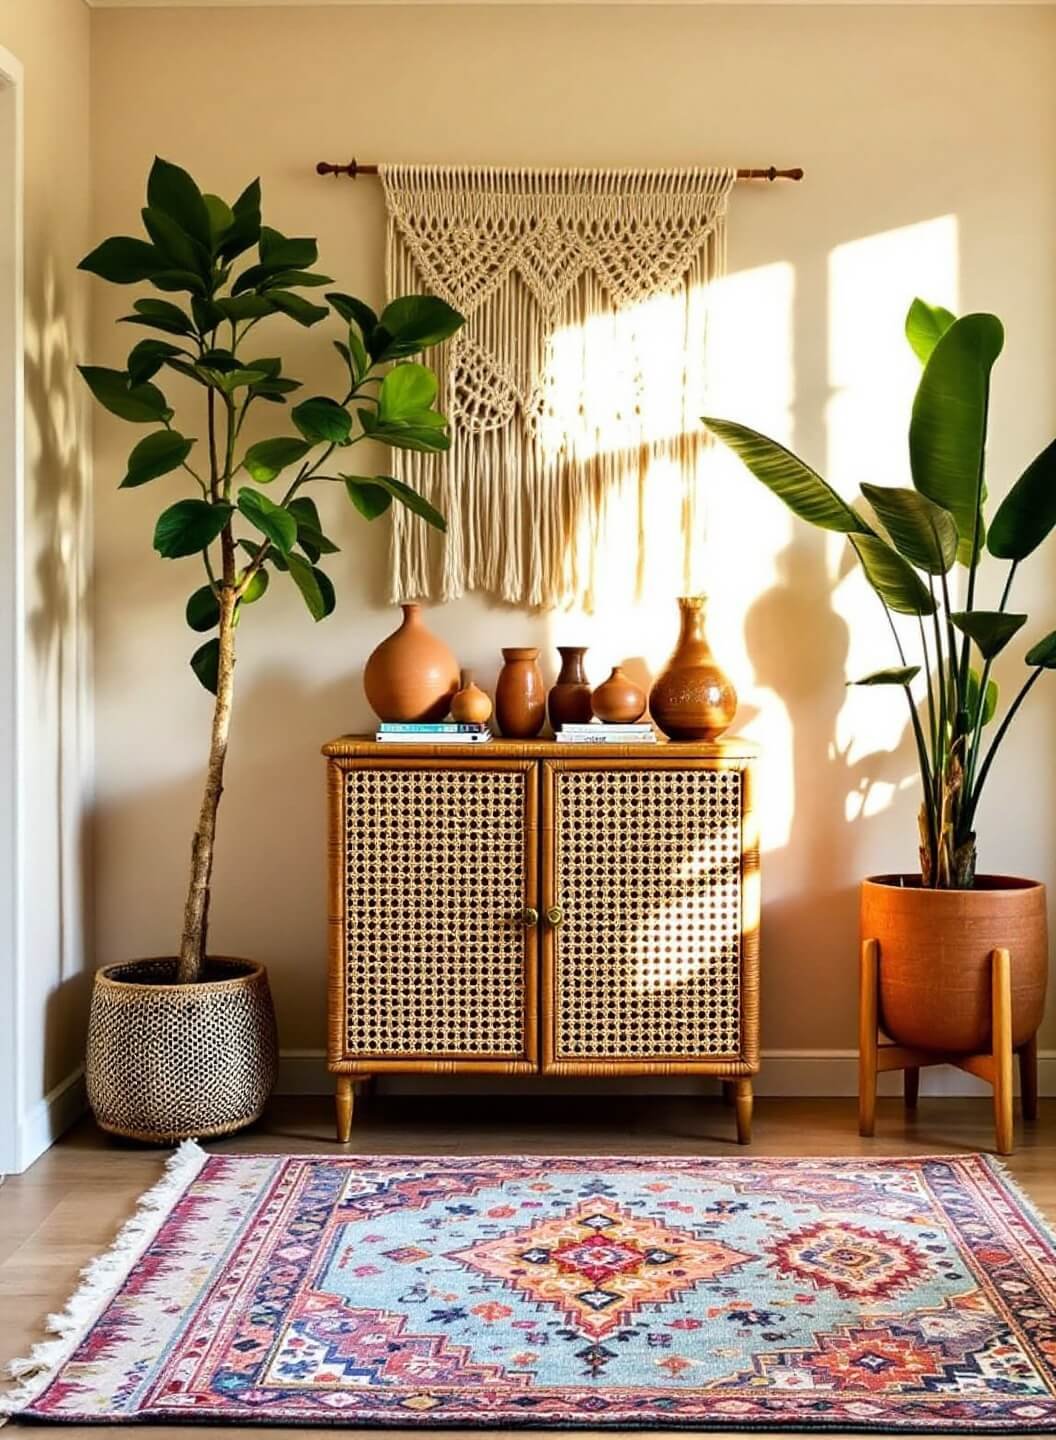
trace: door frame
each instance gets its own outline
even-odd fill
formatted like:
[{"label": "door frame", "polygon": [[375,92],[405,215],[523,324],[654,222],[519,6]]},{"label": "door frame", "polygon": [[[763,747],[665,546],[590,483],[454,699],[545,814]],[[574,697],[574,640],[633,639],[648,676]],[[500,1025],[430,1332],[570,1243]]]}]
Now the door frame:
[{"label": "door frame", "polygon": [[23,809],[21,759],[24,658],[24,412],[23,153],[24,75],[22,63],[0,46],[0,1012],[9,1018],[0,1030],[0,1174],[20,1169],[20,1134],[24,1103],[24,1077],[22,1073],[24,860],[20,835]]}]

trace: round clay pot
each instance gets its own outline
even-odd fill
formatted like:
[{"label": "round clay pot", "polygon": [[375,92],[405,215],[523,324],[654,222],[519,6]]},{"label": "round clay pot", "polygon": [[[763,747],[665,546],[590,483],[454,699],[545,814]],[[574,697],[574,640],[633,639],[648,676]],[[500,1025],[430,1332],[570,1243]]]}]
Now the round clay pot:
[{"label": "round clay pot", "polygon": [[646,693],[628,677],[620,666],[615,666],[606,680],[594,690],[592,697],[592,712],[602,722],[629,724],[641,718],[646,708]]},{"label": "round clay pot", "polygon": [[881,1028],[893,1040],[906,1046],[957,1053],[989,1053],[991,1049],[991,952],[998,947],[1009,950],[1011,962],[1013,1046],[1020,1046],[1035,1034],[1043,1017],[1048,967],[1045,885],[1016,877],[978,874],[973,890],[939,890],[922,887],[918,876],[887,875],[870,878],[861,884],[860,921],[861,937],[879,942],[879,999]]},{"label": "round clay pot", "polygon": [[460,687],[451,702],[450,709],[452,719],[460,723],[484,724],[491,718],[493,706],[490,697],[474,683],[472,670],[462,670],[460,678]]},{"label": "round clay pot", "polygon": [[459,672],[456,658],[446,644],[427,629],[418,603],[403,603],[402,608],[404,617],[401,625],[372,652],[364,669],[363,682],[367,700],[380,720],[392,722],[436,722],[444,719],[450,708],[451,701],[458,688]]},{"label": "round clay pot", "polygon": [[555,733],[565,724],[586,724],[592,720],[591,690],[584,668],[584,658],[587,647],[559,646],[558,651],[562,658],[561,668],[557,679],[548,696],[547,707],[550,724]]},{"label": "round clay pot", "polygon": [[504,664],[498,678],[495,697],[495,714],[503,736],[510,738],[525,739],[535,737],[541,728],[545,717],[545,688],[538,662],[539,650],[533,646],[502,649]]},{"label": "round clay pot", "polygon": [[277,1071],[277,1043],[275,1017],[265,967],[257,962],[210,955],[202,982],[175,984],[177,960],[168,956],[106,966],[96,973],[90,1006],[86,1067],[88,1099],[100,1128],[123,1137],[154,1143],[227,1134],[253,1123],[260,1115],[274,1085]]},{"label": "round clay pot", "polygon": [[661,730],[673,740],[712,740],[722,734],[733,721],[737,707],[737,692],[712,655],[705,631],[705,596],[680,597],[681,626],[677,648],[652,686],[649,703],[653,718]]}]

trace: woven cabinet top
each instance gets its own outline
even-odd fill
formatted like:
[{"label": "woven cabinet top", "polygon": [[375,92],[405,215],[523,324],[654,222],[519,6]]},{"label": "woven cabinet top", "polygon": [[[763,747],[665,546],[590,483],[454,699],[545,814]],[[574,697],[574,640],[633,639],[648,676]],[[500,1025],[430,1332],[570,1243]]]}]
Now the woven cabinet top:
[{"label": "woven cabinet top", "polygon": [[445,757],[486,761],[499,759],[514,760],[560,759],[565,760],[661,760],[665,762],[712,760],[738,765],[756,758],[759,748],[751,742],[736,736],[710,741],[669,741],[659,737],[656,743],[562,743],[548,739],[517,740],[497,738],[485,743],[456,744],[448,742],[430,744],[428,740],[396,743],[380,742],[368,736],[344,735],[322,745],[322,753],[329,758],[418,758],[439,759]]}]

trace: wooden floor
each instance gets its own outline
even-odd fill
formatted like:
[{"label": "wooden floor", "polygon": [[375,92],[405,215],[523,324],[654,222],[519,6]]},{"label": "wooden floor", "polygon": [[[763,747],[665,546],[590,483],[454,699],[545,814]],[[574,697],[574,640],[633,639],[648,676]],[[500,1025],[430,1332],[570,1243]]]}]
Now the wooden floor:
[{"label": "wooden floor", "polygon": [[[758,1100],[754,1141],[750,1152],[733,1144],[733,1113],[716,1100],[598,1097],[591,1099],[380,1098],[358,1110],[350,1153],[678,1154],[915,1155],[986,1149],[993,1144],[992,1114],[986,1100],[924,1099],[913,1117],[905,1115],[900,1101],[879,1101],[876,1138],[862,1141],[857,1134],[853,1100]],[[20,1177],[8,1178],[0,1188],[0,1361],[24,1353],[41,1334],[41,1317],[63,1305],[84,1263],[109,1245],[117,1228],[133,1210],[137,1196],[158,1178],[166,1152],[108,1141],[86,1120]],[[266,1122],[252,1131],[207,1148],[227,1152],[338,1152],[332,1137],[332,1106],[321,1098],[277,1100]],[[1051,1221],[1056,1222],[1056,1105],[1043,1103],[1041,1121],[1026,1128],[1018,1121],[1017,1151],[1007,1162],[1009,1169]],[[188,1427],[135,1427],[144,1440],[176,1435],[188,1440]],[[392,1439],[413,1434],[420,1440],[437,1440],[456,1431],[385,1431]],[[190,1437],[231,1437],[231,1427],[194,1426]],[[102,1427],[63,1427],[62,1437],[98,1438]],[[319,1431],[290,1431],[284,1433],[319,1436]]]}]

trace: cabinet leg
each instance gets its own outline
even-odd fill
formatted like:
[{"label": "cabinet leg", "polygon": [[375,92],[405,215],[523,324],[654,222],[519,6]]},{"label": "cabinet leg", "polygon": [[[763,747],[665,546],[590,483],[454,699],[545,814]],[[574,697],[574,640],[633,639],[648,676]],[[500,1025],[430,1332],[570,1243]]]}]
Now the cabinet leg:
[{"label": "cabinet leg", "polygon": [[996,1147],[1001,1155],[1011,1154],[1014,1147],[1013,1089],[1013,1055],[1011,1041],[1011,991],[1010,954],[1007,949],[995,949],[992,953],[992,1037]]},{"label": "cabinet leg", "polygon": [[860,959],[859,1034],[859,1134],[868,1138],[874,1134],[875,1126],[878,1030],[878,983],[879,943],[874,939],[867,939],[862,943]]},{"label": "cabinet leg", "polygon": [[1038,1115],[1038,1052],[1037,1037],[1036,1033],[1019,1051],[1020,1080],[1023,1119],[1030,1121],[1036,1120]]},{"label": "cabinet leg", "polygon": [[354,1082],[352,1076],[342,1073],[336,1079],[336,1121],[337,1139],[339,1143],[346,1144],[350,1142],[354,1105]]},{"label": "cabinet leg", "polygon": [[904,1102],[906,1110],[915,1111],[918,1103],[920,1070],[918,1066],[907,1066],[904,1071]]},{"label": "cabinet leg", "polygon": [[734,1089],[738,1144],[749,1145],[751,1141],[753,1109],[753,1090],[751,1078],[739,1078],[735,1083]]}]

